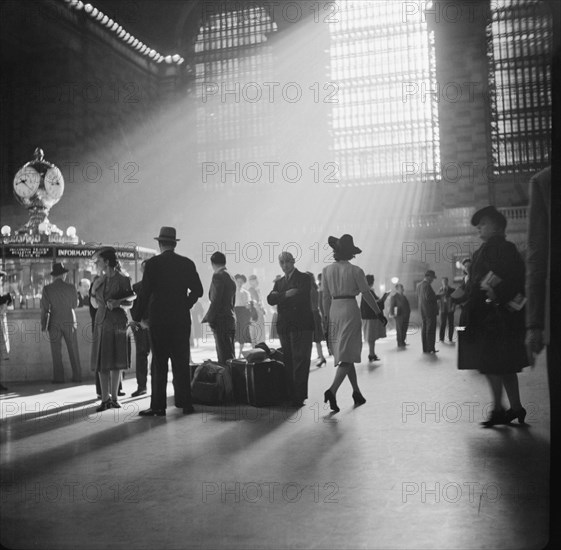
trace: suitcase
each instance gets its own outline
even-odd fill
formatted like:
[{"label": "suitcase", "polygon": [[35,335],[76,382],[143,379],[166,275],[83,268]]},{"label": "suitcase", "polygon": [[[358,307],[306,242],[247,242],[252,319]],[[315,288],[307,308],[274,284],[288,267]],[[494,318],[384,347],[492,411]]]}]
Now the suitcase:
[{"label": "suitcase", "polygon": [[243,359],[229,359],[226,363],[231,375],[233,387],[234,401],[237,403],[248,404],[246,376],[246,369],[247,361]]},{"label": "suitcase", "polygon": [[246,375],[247,397],[249,404],[256,407],[281,404],[285,395],[285,390],[284,365],[277,361],[267,359],[267,360],[255,363],[247,363],[246,368]]},{"label": "suitcase", "polygon": [[457,327],[457,368],[460,370],[468,370],[477,369],[481,362],[483,351],[481,342],[474,341],[466,332],[465,327]]}]

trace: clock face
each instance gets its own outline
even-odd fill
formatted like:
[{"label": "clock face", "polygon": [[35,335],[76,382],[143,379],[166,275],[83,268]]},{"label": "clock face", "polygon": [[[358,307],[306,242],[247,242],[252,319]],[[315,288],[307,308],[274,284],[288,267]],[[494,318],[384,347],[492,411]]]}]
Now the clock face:
[{"label": "clock face", "polygon": [[30,166],[25,166],[16,173],[13,184],[16,195],[24,199],[32,197],[37,191],[40,185],[41,177],[39,173],[35,169]]},{"label": "clock face", "polygon": [[44,182],[45,189],[49,197],[58,200],[62,196],[64,189],[64,180],[61,171],[57,167],[53,166],[47,170],[45,175]]}]

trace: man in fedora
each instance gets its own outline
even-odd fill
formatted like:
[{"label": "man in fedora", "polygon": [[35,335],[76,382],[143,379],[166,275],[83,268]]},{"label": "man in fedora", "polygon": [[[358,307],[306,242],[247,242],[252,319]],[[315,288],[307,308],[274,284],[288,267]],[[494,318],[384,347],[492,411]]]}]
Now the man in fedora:
[{"label": "man in fedora", "polygon": [[203,294],[203,288],[193,260],[175,253],[175,248],[178,241],[175,227],[162,227],[159,236],[154,238],[159,242],[160,254],[148,260],[145,265],[138,308],[132,314],[134,320],[144,326],[143,319],[149,318],[153,357],[151,381],[151,399],[150,408],[139,413],[142,416],[166,416],[166,396],[168,361],[172,361],[173,381],[176,406],[183,409],[184,414],[193,413],[190,383],[190,349],[189,345],[191,325],[190,310]]},{"label": "man in fedora", "polygon": [[418,284],[416,289],[418,300],[418,308],[422,319],[421,333],[423,353],[431,353],[435,354],[439,350],[435,350],[436,330],[436,324],[438,312],[438,302],[437,297],[431,285],[436,278],[436,273],[432,270],[427,270],[423,280]]},{"label": "man in fedora", "polygon": [[54,279],[52,283],[44,287],[41,300],[41,325],[42,331],[48,331],[53,363],[53,383],[64,383],[64,369],[62,361],[62,337],[65,340],[72,369],[72,382],[80,383],[82,379],[77,337],[77,325],[75,309],[78,305],[78,296],[74,286],[63,281],[68,271],[61,263],[55,263],[51,275]]},{"label": "man in fedora", "polygon": [[275,282],[274,287],[267,298],[269,304],[278,307],[277,329],[284,357],[284,363],[290,402],[295,407],[302,407],[307,396],[308,383],[314,328],[314,321],[311,306],[311,279],[307,274],[299,271],[295,268],[295,259],[291,253],[284,251],[278,257],[284,276]]}]

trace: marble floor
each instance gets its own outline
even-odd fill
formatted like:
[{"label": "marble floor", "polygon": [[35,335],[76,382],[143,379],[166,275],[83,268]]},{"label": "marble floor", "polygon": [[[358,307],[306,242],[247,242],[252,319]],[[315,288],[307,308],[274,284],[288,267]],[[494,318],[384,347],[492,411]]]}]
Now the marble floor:
[{"label": "marble floor", "polygon": [[[534,370],[526,369],[519,378],[528,424],[484,429],[478,423],[488,414],[490,395],[484,378],[476,372],[456,370],[456,345],[440,344],[438,356],[422,355],[419,334],[410,335],[407,349],[398,350],[392,333],[376,345],[381,362],[357,365],[359,383],[368,403],[354,409],[349,382],[345,381],[338,394],[341,413],[331,414],[321,399],[334,374],[332,358],[322,369],[311,367],[308,402],[303,409],[197,406],[197,415],[187,416],[173,406],[171,382],[168,417],[141,418],[136,413],[149,405],[149,397],[122,398],[122,409],[97,413],[94,385],[9,384],[9,392],[1,394],[1,543],[8,548],[65,549],[178,549],[193,548],[264,549],[299,548],[322,549],[535,549],[544,547],[548,532],[549,450],[549,412],[547,378],[543,356]],[[196,361],[215,355],[209,342],[193,352]],[[127,397],[137,387],[133,377],[123,381]]]}]

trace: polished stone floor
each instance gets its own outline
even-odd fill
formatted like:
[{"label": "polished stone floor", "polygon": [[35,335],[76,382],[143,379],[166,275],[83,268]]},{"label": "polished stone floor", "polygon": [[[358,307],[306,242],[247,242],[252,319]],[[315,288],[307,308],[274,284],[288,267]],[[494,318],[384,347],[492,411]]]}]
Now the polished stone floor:
[{"label": "polished stone floor", "polygon": [[[523,403],[528,411],[527,426],[479,427],[479,423],[488,413],[490,395],[484,378],[476,372],[458,371],[455,366],[456,345],[440,344],[438,356],[422,355],[418,333],[410,336],[407,350],[397,350],[393,334],[376,345],[381,362],[357,365],[359,383],[368,403],[354,409],[348,380],[337,394],[341,411],[333,416],[321,399],[334,374],[332,358],[322,369],[311,368],[308,403],[299,411],[271,408],[197,406],[197,415],[183,416],[171,401],[166,418],[141,418],[136,413],[147,406],[150,399],[123,397],[121,409],[95,413],[94,385],[10,384],[10,391],[1,395],[1,543],[9,548],[66,549],[302,548],[325,549],[401,549],[542,548],[548,536],[549,413],[546,371],[543,356],[534,370],[527,369],[519,376]],[[213,355],[211,342],[193,351],[196,362]],[[128,396],[137,387],[134,378],[127,378],[123,384]]]}]

